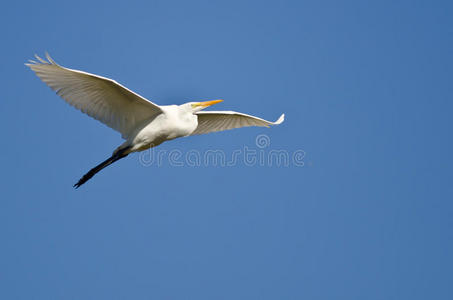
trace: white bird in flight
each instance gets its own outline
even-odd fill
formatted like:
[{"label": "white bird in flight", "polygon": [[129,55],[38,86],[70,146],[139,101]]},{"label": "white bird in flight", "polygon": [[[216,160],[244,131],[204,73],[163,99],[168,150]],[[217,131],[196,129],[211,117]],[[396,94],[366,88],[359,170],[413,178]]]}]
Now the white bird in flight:
[{"label": "white bird in flight", "polygon": [[69,69],[59,65],[46,53],[47,61],[35,55],[37,61],[30,60],[26,65],[32,69],[40,79],[44,82],[62,98],[71,105],[104,124],[119,132],[126,141],[117,148],[109,158],[86,173],[73,187],[78,188],[102,169],[133,152],[139,152],[157,146],[166,141],[181,137],[220,131],[249,126],[256,126],[269,127],[269,125],[278,125],[284,121],[284,113],[279,117],[277,121],[271,122],[249,115],[232,111],[200,111],[205,108],[224,100],[216,100],[201,102],[190,102],[180,105],[167,105],[159,106],[125,87],[111,79],[81,71]]}]

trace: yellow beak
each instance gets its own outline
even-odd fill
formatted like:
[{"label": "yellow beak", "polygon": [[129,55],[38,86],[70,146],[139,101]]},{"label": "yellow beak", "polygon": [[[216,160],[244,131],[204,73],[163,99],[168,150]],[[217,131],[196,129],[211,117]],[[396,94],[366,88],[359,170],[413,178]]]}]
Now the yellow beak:
[{"label": "yellow beak", "polygon": [[198,106],[201,106],[205,108],[206,107],[222,102],[224,100],[218,99],[220,100],[216,100],[201,102],[199,102],[194,105]]}]

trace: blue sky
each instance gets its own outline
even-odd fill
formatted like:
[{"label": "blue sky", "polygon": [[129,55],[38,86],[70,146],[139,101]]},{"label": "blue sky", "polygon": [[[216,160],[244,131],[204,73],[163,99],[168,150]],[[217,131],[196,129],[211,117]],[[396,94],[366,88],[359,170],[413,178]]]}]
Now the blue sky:
[{"label": "blue sky", "polygon": [[[452,137],[453,5],[446,1],[215,1],[33,2],[5,2],[0,13],[2,68],[1,126],[2,130],[0,225],[0,299],[452,299],[453,239]],[[162,165],[143,165],[143,156],[131,155],[102,171],[77,191],[71,187],[86,171],[109,156],[122,141],[119,134],[65,104],[23,64],[36,53],[42,55],[46,50],[62,65],[109,77],[161,105],[224,98],[214,109],[239,111],[274,120],[284,111],[287,120],[279,127],[243,129],[176,140],[160,146],[164,158]],[[226,156],[245,148],[268,154],[273,150],[303,153],[303,165],[248,164],[242,159],[227,167],[210,164],[173,166],[165,153],[179,151],[182,163],[188,151],[203,154],[210,150],[223,150]],[[266,148],[257,147],[256,138],[265,133]]]}]

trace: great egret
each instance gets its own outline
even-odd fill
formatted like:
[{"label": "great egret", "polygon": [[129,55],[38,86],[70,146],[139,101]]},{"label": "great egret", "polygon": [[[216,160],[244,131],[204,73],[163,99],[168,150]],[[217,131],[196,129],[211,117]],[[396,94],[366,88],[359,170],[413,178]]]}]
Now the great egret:
[{"label": "great egret", "polygon": [[216,100],[201,102],[190,102],[180,105],[171,105],[159,106],[110,79],[81,71],[69,69],[59,65],[46,53],[47,61],[35,55],[37,61],[30,60],[26,65],[32,69],[40,79],[44,82],[62,98],[71,105],[119,132],[126,141],[113,152],[112,156],[92,169],[81,178],[73,187],[78,188],[101,170],[116,161],[134,152],[142,151],[158,145],[166,141],[180,137],[226,130],[250,126],[262,126],[277,125],[285,121],[283,113],[276,122],[270,122],[260,118],[233,111],[200,111],[205,108],[224,100]]}]

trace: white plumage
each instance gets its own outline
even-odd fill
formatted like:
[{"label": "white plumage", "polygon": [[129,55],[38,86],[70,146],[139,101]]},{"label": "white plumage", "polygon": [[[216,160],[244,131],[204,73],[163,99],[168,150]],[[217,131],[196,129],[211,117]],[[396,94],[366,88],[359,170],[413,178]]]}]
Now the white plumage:
[{"label": "white plumage", "polygon": [[159,106],[125,87],[113,80],[81,71],[69,69],[59,65],[46,53],[47,61],[37,56],[35,61],[25,64],[35,71],[36,75],[68,103],[97,120],[119,132],[126,141],[116,149],[111,157],[88,172],[73,186],[77,188],[88,180],[103,168],[133,152],[141,151],[156,146],[165,141],[184,136],[208,133],[250,126],[260,126],[267,127],[280,124],[284,121],[284,113],[276,122],[272,122],[246,114],[230,111],[200,111],[223,100],[218,100],[199,102],[190,102],[180,105]]},{"label": "white plumage", "polygon": [[113,80],[81,71],[65,68],[59,65],[47,54],[48,62],[36,56],[39,62],[31,61],[27,64],[36,74],[39,78],[55,91],[61,97],[71,105],[122,134],[123,138],[127,138],[128,134],[132,130],[140,123],[154,115],[161,113],[163,112],[158,106],[123,86]]},{"label": "white plumage", "polygon": [[192,134],[193,135],[227,130],[244,127],[253,126],[257,126],[268,127],[271,125],[278,125],[284,121],[284,114],[281,115],[278,120],[274,122],[270,122],[260,118],[245,114],[237,112],[231,111],[200,111],[195,114],[198,116],[198,125],[196,129]]}]

